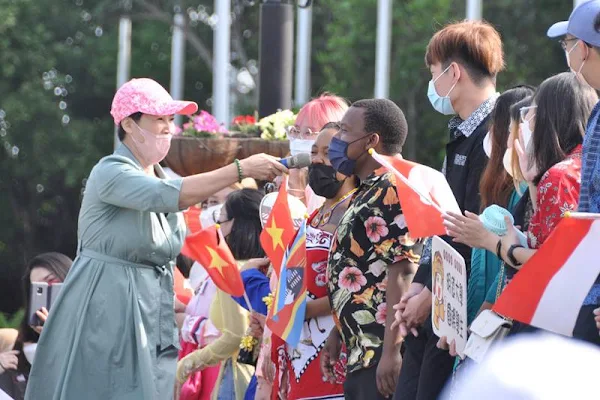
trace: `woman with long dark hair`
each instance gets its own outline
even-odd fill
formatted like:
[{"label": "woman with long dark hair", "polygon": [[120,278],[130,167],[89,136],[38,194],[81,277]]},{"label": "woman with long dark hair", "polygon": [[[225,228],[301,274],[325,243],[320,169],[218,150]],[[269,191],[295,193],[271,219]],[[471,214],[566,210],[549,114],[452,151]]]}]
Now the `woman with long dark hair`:
[{"label": "woman with long dark hair", "polygon": [[[471,244],[474,236],[481,236],[476,240],[483,242],[485,248],[495,253],[497,246],[504,262],[517,270],[532,257],[553,231],[566,211],[575,210],[578,202],[581,177],[581,149],[587,120],[598,98],[597,93],[576,75],[571,73],[561,73],[545,80],[537,90],[531,106],[521,108],[520,138],[514,143],[523,177],[527,182],[534,210],[526,233],[529,248],[522,247],[517,230],[508,219],[507,235],[500,237],[490,232],[484,232],[480,235],[475,233],[479,227],[472,215],[462,216],[453,214],[447,218],[450,234],[458,241]],[[595,327],[592,313],[594,306],[586,307],[585,303],[579,315],[579,320],[587,323],[577,324],[582,329],[573,331],[573,336],[600,344],[600,338]],[[526,147],[524,138],[528,136],[531,131],[531,143]]]},{"label": "woman with long dark hair", "polygon": [[[238,303],[222,290],[217,289],[210,308],[210,323],[220,331],[220,336],[204,347],[188,355],[179,361],[177,369],[177,378],[180,383],[184,383],[192,372],[220,364],[218,377],[213,390],[212,398],[233,398],[239,400],[245,397],[254,369],[249,365],[238,362],[238,355],[242,338],[245,334],[248,326],[248,314]],[[238,265],[247,264],[267,264],[259,239],[262,228],[260,220],[259,208],[263,193],[254,189],[242,189],[229,194],[218,219],[224,237]],[[261,303],[263,299],[256,299],[249,295],[253,308]],[[245,280],[245,285],[252,284]]]},{"label": "woman with long dark hair", "polygon": [[[491,125],[488,134],[484,140],[484,149],[489,156],[489,160],[483,173],[480,183],[481,211],[494,204],[512,211],[521,196],[514,184],[511,176],[505,169],[503,163],[504,156],[508,149],[508,142],[511,122],[510,109],[513,104],[533,94],[534,90],[528,86],[518,86],[504,92],[497,100],[491,118]],[[471,271],[468,284],[467,299],[467,315],[468,325],[474,319],[492,287],[500,268],[501,261],[494,253],[481,248],[473,248],[471,262]]]},{"label": "woman with long dark hair", "polygon": [[20,325],[17,338],[12,351],[17,360],[16,368],[0,375],[0,388],[16,400],[24,398],[26,384],[34,358],[38,340],[43,329],[43,325],[49,315],[48,309],[36,310],[36,314],[42,324],[38,326],[30,326],[29,311],[31,307],[31,288],[33,282],[44,282],[50,285],[64,282],[73,261],[64,254],[53,252],[39,254],[31,259],[26,267],[23,279],[25,298],[25,315]]}]

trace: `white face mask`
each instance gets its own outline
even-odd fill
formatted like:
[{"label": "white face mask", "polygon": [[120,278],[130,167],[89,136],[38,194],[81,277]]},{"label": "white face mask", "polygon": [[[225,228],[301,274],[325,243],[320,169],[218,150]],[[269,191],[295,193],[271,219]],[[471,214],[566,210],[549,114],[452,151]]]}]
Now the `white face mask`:
[{"label": "white face mask", "polygon": [[512,163],[512,149],[508,147],[503,157],[503,164],[504,168],[508,174],[512,177],[515,177],[513,176]]},{"label": "white face mask", "polygon": [[169,151],[172,137],[172,133],[156,135],[140,127],[134,122],[135,125],[143,137],[143,142],[138,141],[135,135],[131,135],[139,154],[139,156],[145,158],[142,161],[148,165],[153,165],[158,163],[164,159]]},{"label": "white face mask", "polygon": [[488,158],[490,158],[491,157],[492,149],[491,135],[489,131],[488,132],[483,141],[483,147],[484,151]]},{"label": "white face mask", "polygon": [[313,146],[315,140],[290,138],[289,140],[290,146],[290,152],[293,157],[301,153],[306,153],[310,154],[312,149],[312,144]]},{"label": "white face mask", "polygon": [[569,51],[565,51],[565,53],[567,64],[572,73],[580,74],[584,65],[586,60],[584,60],[577,71],[574,71],[571,67],[570,62],[570,58],[569,60],[570,55],[579,44],[579,42],[578,40]]},{"label": "white face mask", "polygon": [[530,128],[530,122],[528,121],[526,122],[521,122],[520,124],[521,134],[522,132],[524,151],[528,153],[529,146],[532,136],[532,132]]},{"label": "white face mask", "polygon": [[37,348],[37,343],[27,343],[29,344],[24,344],[23,348],[23,352],[26,359],[31,365],[33,365],[35,353]]}]

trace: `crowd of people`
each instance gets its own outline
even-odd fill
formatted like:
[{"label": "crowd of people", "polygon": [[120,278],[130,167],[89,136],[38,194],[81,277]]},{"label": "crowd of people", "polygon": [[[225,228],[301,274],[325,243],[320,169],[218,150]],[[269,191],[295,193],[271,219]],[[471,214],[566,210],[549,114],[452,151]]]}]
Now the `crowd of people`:
[{"label": "crowd of people", "polygon": [[[399,158],[410,131],[402,110],[389,99],[362,99],[349,105],[341,97],[326,93],[305,104],[288,132],[291,153],[311,152],[311,164],[307,169],[289,170],[273,156],[258,154],[211,172],[184,177],[168,177],[160,164],[169,150],[174,114],[192,114],[198,109],[194,102],[176,101],[154,80],[143,78],[128,82],[116,92],[111,111],[121,142],[115,153],[100,160],[89,175],[80,212],[76,261],[57,253],[42,253],[29,262],[24,280],[29,310],[32,282],[65,283],[51,310],[37,309],[38,327],[27,316],[17,331],[5,330],[0,336],[0,389],[13,399],[290,399],[370,399],[425,400],[441,398],[482,398],[467,393],[473,379],[487,379],[472,359],[458,357],[454,343],[435,334],[432,324],[432,240],[411,238],[397,193],[397,177],[372,158],[368,151]],[[568,21],[559,22],[548,29],[548,37],[559,38],[570,70],[547,78],[537,87],[519,84],[499,94],[495,83],[505,66],[502,39],[494,27],[486,22],[465,21],[447,25],[432,37],[425,51],[425,62],[431,73],[427,97],[436,111],[448,116],[446,153],[442,171],[463,214],[449,212],[443,216],[448,235],[441,237],[463,257],[468,274],[467,324],[471,324],[483,310],[489,310],[507,285],[550,236],[568,210],[600,214],[600,59],[600,0],[590,0],[574,10]],[[269,301],[279,282],[261,244],[261,201],[265,195],[263,184],[288,173],[288,192],[306,205],[306,303],[305,322],[298,345],[292,347],[265,325]],[[180,211],[201,204],[211,224],[217,223],[238,264],[247,297],[234,297],[217,287],[203,265],[180,254],[188,230]],[[582,303],[572,338],[600,346],[600,277]],[[491,205],[506,210],[506,235],[488,229],[479,214]],[[195,294],[185,306],[174,294],[173,267],[182,270]],[[514,321],[507,336],[536,332],[540,329]],[[243,343],[249,334],[257,344],[249,353]]]}]

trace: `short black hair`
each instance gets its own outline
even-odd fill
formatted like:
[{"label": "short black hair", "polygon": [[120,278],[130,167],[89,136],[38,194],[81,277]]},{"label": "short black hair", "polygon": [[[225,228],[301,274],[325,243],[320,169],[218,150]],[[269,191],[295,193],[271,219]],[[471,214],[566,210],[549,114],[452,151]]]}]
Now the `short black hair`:
[{"label": "short black hair", "polygon": [[[123,141],[126,135],[126,131],[125,131],[122,126],[120,122],[119,124],[118,131],[118,137],[120,141]],[[140,120],[143,114],[140,112],[136,112],[132,114],[128,116],[128,117],[133,119],[136,123]]]},{"label": "short black hair", "polygon": [[225,210],[229,219],[233,219],[233,223],[231,231],[226,240],[236,260],[246,260],[252,258],[260,258],[266,256],[260,242],[260,235],[262,231],[262,227],[260,217],[260,204],[264,194],[260,191],[255,189],[245,188],[233,192],[229,194],[224,205]]},{"label": "short black hair", "polygon": [[364,109],[364,128],[367,133],[378,133],[382,144],[382,150],[389,155],[400,153],[405,142],[408,131],[408,125],[403,111],[392,101],[388,99],[363,99],[352,104],[352,107]]}]

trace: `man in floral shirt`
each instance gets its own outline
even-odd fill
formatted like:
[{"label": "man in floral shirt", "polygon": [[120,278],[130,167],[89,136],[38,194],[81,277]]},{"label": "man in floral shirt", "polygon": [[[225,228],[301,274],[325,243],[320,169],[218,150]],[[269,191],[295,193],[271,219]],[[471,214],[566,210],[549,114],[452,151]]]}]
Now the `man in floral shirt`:
[{"label": "man in floral shirt", "polygon": [[[384,155],[399,155],[407,135],[407,125],[403,112],[391,101],[383,99],[372,99],[355,102],[342,119],[340,132],[333,138],[329,148],[329,158],[334,168],[346,176],[357,175],[362,182],[338,227],[328,263],[328,294],[341,333],[334,329],[325,348],[325,363],[336,360],[341,338],[346,345],[348,356],[347,376],[344,388],[346,399],[377,399],[391,396],[394,392],[401,364],[397,329],[391,329],[393,313],[387,313],[387,303],[396,304],[409,285],[416,268],[419,256],[416,251],[418,246],[409,236],[397,195],[393,176],[380,169],[380,165],[367,153],[372,148]],[[327,377],[329,365],[323,365]]]}]

